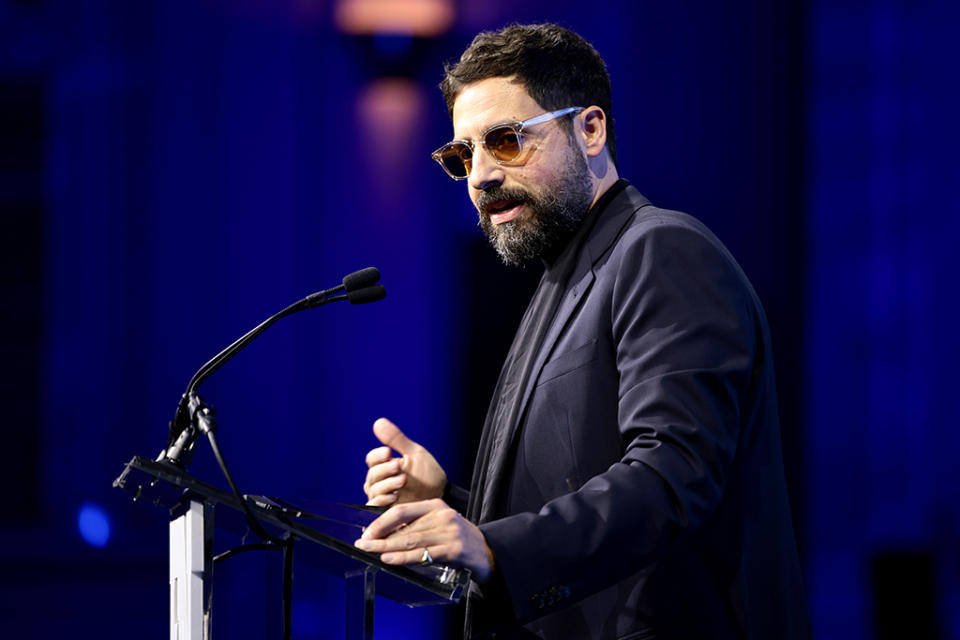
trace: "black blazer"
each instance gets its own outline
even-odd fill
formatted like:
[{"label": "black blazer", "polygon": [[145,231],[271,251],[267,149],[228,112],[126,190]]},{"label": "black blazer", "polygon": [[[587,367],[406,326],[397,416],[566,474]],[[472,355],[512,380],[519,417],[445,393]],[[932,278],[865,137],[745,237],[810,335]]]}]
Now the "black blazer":
[{"label": "black blazer", "polygon": [[733,257],[703,224],[684,214],[657,208],[628,185],[602,211],[585,241],[523,393],[519,424],[509,425],[510,444],[492,466],[496,494],[485,496],[493,508],[480,527],[497,558],[497,576],[491,584],[471,591],[467,635],[498,638],[538,636],[561,639],[680,638],[806,638],[811,637],[785,486],[768,326],[758,298]]}]

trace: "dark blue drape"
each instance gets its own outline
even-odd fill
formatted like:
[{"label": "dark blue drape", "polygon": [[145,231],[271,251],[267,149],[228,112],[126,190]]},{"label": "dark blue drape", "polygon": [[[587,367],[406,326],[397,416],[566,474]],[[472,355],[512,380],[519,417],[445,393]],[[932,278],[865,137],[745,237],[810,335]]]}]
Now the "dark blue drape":
[{"label": "dark blue drape", "polygon": [[[660,206],[683,209],[707,222],[740,260],[768,309],[774,336],[788,475],[817,638],[876,638],[910,619],[922,632],[960,638],[957,542],[960,517],[952,370],[960,351],[954,331],[959,213],[953,186],[958,174],[957,3],[855,2],[638,3],[619,0],[588,8],[572,2],[457,2],[453,30],[436,39],[346,36],[333,23],[336,2],[88,2],[0,0],[0,200],[4,222],[4,387],[7,508],[0,537],[2,636],[59,638],[99,628],[98,636],[166,637],[166,520],[157,510],[134,504],[109,484],[132,454],[154,456],[165,442],[167,422],[189,377],[208,357],[271,313],[363,266],[379,266],[389,297],[369,307],[332,306],[283,320],[208,382],[201,393],[218,408],[222,446],[244,492],[359,502],[372,420],[388,415],[445,461],[452,478],[465,482],[489,390],[536,268],[518,272],[499,266],[479,236],[463,184],[450,182],[428,157],[451,134],[437,84],[443,61],[457,56],[477,30],[516,21],[552,20],[580,31],[607,58],[623,175]],[[278,633],[262,601],[277,573],[271,561],[251,555],[226,564],[217,579],[217,630],[225,638]],[[342,636],[341,584],[304,568],[296,573],[295,637]],[[456,625],[443,610],[411,610],[378,601],[378,638],[448,637]],[[203,442],[191,471],[221,483]]]}]

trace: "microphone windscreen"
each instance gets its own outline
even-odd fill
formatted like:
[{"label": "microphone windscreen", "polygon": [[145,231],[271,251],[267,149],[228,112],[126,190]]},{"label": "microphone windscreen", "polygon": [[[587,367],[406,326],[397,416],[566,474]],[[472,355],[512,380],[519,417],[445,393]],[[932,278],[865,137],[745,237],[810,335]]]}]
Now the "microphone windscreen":
[{"label": "microphone windscreen", "polygon": [[356,290],[374,285],[380,280],[380,274],[377,268],[373,267],[369,267],[349,274],[343,278],[342,283],[347,292]]},{"label": "microphone windscreen", "polygon": [[346,296],[351,304],[364,304],[374,302],[381,300],[385,297],[386,293],[384,286],[379,284],[365,287],[351,291],[348,289]]}]

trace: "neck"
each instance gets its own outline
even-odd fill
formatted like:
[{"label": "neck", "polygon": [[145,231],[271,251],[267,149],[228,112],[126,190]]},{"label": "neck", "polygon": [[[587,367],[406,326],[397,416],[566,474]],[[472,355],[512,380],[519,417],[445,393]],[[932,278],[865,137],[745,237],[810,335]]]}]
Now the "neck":
[{"label": "neck", "polygon": [[602,196],[619,178],[617,170],[610,158],[608,153],[604,152],[599,157],[589,159],[588,165],[594,184],[594,195],[591,204],[591,208]]}]

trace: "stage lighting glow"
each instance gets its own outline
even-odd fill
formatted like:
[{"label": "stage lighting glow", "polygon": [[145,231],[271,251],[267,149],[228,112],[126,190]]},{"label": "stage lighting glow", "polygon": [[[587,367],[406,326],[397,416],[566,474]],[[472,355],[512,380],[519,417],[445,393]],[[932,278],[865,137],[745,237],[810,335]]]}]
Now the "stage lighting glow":
[{"label": "stage lighting glow", "polygon": [[335,12],[335,20],[338,27],[347,33],[358,35],[390,34],[397,35],[408,35],[420,37],[434,37],[440,35],[449,29],[454,19],[453,3],[449,0],[340,0],[337,4]]},{"label": "stage lighting glow", "polygon": [[384,77],[371,82],[358,95],[357,108],[359,136],[364,143],[358,146],[363,152],[363,160],[368,172],[370,193],[374,200],[371,204],[372,215],[385,220],[393,219],[406,209],[396,206],[397,194],[404,193],[405,186],[417,182],[412,168],[411,149],[417,149],[422,140],[421,131],[425,108],[425,99],[418,84],[409,78],[395,77]]},{"label": "stage lighting glow", "polygon": [[110,524],[108,516],[100,506],[88,501],[82,505],[79,511],[77,521],[78,529],[81,536],[86,543],[97,548],[104,548],[109,541],[110,533]]}]

